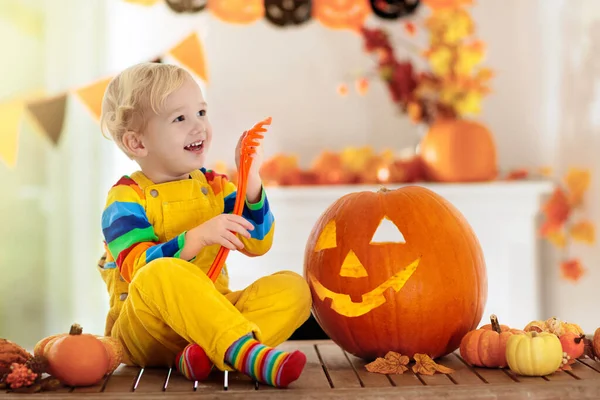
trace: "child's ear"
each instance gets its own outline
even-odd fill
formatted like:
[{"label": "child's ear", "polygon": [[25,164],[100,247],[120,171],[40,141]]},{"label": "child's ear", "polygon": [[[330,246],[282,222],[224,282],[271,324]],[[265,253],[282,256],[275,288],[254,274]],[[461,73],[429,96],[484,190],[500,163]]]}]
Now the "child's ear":
[{"label": "child's ear", "polygon": [[147,156],[147,150],[144,145],[142,140],[142,136],[138,133],[133,131],[128,131],[123,134],[122,143],[124,147],[131,156],[135,158],[141,158]]}]

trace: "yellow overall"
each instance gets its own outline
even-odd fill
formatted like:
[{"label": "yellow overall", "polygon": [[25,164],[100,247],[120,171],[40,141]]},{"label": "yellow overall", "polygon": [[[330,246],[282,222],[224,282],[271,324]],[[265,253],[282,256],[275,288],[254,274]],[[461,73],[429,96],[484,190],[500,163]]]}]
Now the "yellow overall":
[{"label": "yellow overall", "polygon": [[[105,334],[119,339],[125,348],[127,364],[142,366],[174,366],[176,354],[189,343],[196,343],[202,347],[216,367],[222,370],[231,369],[224,362],[224,353],[234,341],[251,332],[264,344],[274,347],[287,339],[310,315],[311,297],[307,284],[301,276],[291,271],[284,271],[260,278],[244,290],[230,292],[226,266],[215,284],[205,275],[220,247],[216,245],[204,248],[198,256],[190,262],[174,257],[158,258],[141,267],[129,284],[122,278],[118,269],[103,269],[103,259],[98,267],[110,293],[110,305]],[[130,176],[139,186],[146,198],[145,211],[160,241],[165,242],[223,212],[223,200],[215,195],[202,172],[195,171],[189,180],[155,184],[139,171]],[[112,258],[109,252],[106,262]]]}]

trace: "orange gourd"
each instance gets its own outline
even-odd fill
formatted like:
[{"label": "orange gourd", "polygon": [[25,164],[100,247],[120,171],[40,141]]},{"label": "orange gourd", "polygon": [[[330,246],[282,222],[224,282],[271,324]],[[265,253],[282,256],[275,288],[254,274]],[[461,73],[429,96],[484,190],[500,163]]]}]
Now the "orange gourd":
[{"label": "orange gourd", "polygon": [[560,336],[559,337],[563,350],[570,358],[573,361],[583,355],[585,350],[585,344],[584,340],[586,335],[579,335],[575,333],[571,332],[567,332]]},{"label": "orange gourd", "polygon": [[496,144],[491,133],[482,123],[461,119],[440,119],[432,124],[429,130],[420,143],[420,151],[426,177],[430,180],[444,182],[464,182],[487,181],[495,179],[498,173]]},{"label": "orange gourd", "polygon": [[254,22],[264,17],[265,13],[264,3],[263,0],[208,0],[208,9],[214,16],[223,21],[228,23],[249,24]]},{"label": "orange gourd", "polygon": [[368,0],[313,0],[313,16],[325,26],[334,29],[347,29],[358,30],[372,11]]},{"label": "orange gourd", "polygon": [[471,331],[466,334],[461,341],[460,348],[460,353],[465,362],[472,366],[494,368],[503,368],[507,367],[506,352],[506,344],[509,338],[514,334],[523,334],[523,331],[511,328],[505,325],[500,325],[496,316],[490,316],[491,324],[487,324],[476,330]]},{"label": "orange gourd", "polygon": [[455,207],[436,193],[420,186],[408,186],[393,190],[368,191],[351,193],[340,198],[325,210],[314,226],[305,248],[304,273],[312,293],[314,317],[330,338],[347,352],[368,360],[384,356],[390,350],[411,357],[416,353],[423,353],[435,358],[449,353],[458,348],[462,337],[479,324],[487,297],[487,283],[485,263],[479,242],[469,224]]}]

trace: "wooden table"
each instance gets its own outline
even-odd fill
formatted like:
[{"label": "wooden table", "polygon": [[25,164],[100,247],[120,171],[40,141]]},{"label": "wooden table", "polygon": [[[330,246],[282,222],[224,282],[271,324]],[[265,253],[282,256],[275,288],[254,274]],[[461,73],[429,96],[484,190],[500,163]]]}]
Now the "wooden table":
[{"label": "wooden table", "polygon": [[456,371],[450,375],[436,374],[432,376],[416,375],[410,370],[401,375],[381,375],[367,372],[364,367],[365,362],[343,351],[330,341],[289,341],[279,347],[286,350],[299,349],[307,355],[308,361],[302,376],[287,389],[276,389],[260,384],[255,384],[250,378],[238,373],[228,373],[228,388],[224,391],[224,373],[216,370],[207,381],[197,383],[187,380],[175,370],[161,369],[144,369],[122,366],[98,386],[83,388],[63,388],[58,391],[33,394],[0,394],[0,399],[50,398],[121,399],[135,398],[140,399],[280,399],[284,398],[297,399],[385,399],[491,399],[600,399],[600,363],[588,359],[576,361],[572,371],[560,371],[545,377],[519,377],[508,370],[471,368],[464,363],[458,354],[449,355],[438,361]]}]

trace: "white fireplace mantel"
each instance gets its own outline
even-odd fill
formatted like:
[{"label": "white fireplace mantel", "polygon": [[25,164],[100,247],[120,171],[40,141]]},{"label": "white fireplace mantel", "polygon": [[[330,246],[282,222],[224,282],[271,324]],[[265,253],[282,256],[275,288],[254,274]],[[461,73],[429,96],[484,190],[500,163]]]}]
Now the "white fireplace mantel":
[{"label": "white fireplace mantel", "polygon": [[[456,206],[470,223],[479,239],[485,256],[488,278],[488,299],[482,324],[492,312],[504,323],[517,327],[524,327],[530,320],[542,318],[543,308],[541,271],[537,230],[540,207],[544,197],[552,191],[552,183],[548,181],[499,181],[488,183],[462,184],[419,184],[439,194]],[[343,186],[270,187],[266,189],[270,205],[276,220],[276,228],[273,246],[267,254],[261,257],[249,258],[237,252],[230,253],[227,263],[230,272],[232,289],[241,289],[262,276],[281,270],[290,270],[302,274],[305,244],[314,224],[323,211],[337,199],[348,193],[365,190],[376,191],[381,186],[373,185],[359,185]],[[385,185],[389,190],[406,185]]]}]

